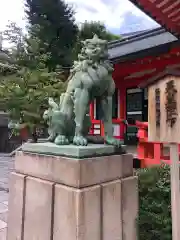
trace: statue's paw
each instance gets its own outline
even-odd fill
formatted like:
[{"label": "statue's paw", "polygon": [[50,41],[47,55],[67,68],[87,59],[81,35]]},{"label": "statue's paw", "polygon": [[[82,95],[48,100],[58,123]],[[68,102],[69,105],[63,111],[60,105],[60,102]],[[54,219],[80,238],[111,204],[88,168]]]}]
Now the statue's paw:
[{"label": "statue's paw", "polygon": [[73,140],[73,144],[79,146],[87,146],[88,144],[88,143],[87,139],[82,136],[74,136]]},{"label": "statue's paw", "polygon": [[62,135],[58,135],[55,140],[55,144],[58,145],[68,145],[69,143],[69,141],[66,136]]},{"label": "statue's paw", "polygon": [[116,139],[115,140],[113,145],[117,147],[121,147],[122,143],[120,140]]}]

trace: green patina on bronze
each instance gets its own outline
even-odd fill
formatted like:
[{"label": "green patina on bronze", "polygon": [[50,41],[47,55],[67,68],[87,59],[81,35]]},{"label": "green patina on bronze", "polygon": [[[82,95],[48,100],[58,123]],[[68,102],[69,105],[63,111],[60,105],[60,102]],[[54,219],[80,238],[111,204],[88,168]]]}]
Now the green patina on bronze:
[{"label": "green patina on bronze", "polygon": [[88,39],[83,42],[83,47],[78,57],[78,61],[75,62],[70,75],[66,92],[61,95],[59,104],[55,103],[51,97],[49,100],[49,109],[44,112],[44,119],[48,122],[49,128],[49,136],[48,140],[58,145],[66,145],[72,143],[75,145],[87,146],[88,142],[88,135],[91,125],[89,110],[90,103],[97,98],[100,100],[102,113],[102,120],[104,124],[105,134],[104,141],[105,143],[119,147],[122,143],[113,137],[112,112],[112,97],[115,90],[115,85],[112,76],[113,68],[108,59],[108,48],[107,41],[99,39],[96,35],[91,39]]}]

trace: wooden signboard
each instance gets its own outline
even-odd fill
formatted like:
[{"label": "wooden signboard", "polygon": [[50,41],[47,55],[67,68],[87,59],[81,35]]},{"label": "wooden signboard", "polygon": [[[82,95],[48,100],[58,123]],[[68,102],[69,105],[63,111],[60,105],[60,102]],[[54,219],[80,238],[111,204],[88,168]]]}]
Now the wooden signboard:
[{"label": "wooden signboard", "polygon": [[153,141],[170,143],[174,142],[175,143],[180,143],[180,73],[179,76],[175,75],[165,75],[157,79],[153,84],[148,86],[148,100],[149,104],[148,109],[148,122],[149,124],[148,129],[149,129],[148,133],[148,137],[149,141]]},{"label": "wooden signboard", "polygon": [[171,191],[172,225],[172,240],[180,240],[180,202],[179,167],[179,148],[178,144],[180,144],[180,71],[170,71],[166,71],[148,80],[143,84],[139,87],[148,87],[148,141],[170,143],[171,174]]}]

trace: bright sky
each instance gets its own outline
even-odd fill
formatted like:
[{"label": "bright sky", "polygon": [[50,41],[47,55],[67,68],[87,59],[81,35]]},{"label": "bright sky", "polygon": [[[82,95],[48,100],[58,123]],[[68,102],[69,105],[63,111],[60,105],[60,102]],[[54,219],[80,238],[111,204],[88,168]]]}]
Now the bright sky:
[{"label": "bright sky", "polygon": [[23,27],[25,26],[25,21],[23,20],[24,16],[24,7],[23,0],[0,0],[0,31],[4,30],[5,27],[8,22],[8,20],[13,21],[19,23],[17,24]]},{"label": "bright sky", "polygon": [[[104,22],[109,29],[117,33],[121,26],[123,22],[124,17],[127,12],[132,12],[134,16],[139,16],[145,20],[146,25],[148,29],[156,25],[138,9],[127,0],[64,0],[68,3],[73,4],[76,12],[76,21],[79,23],[83,22],[86,20],[95,20]],[[22,27],[25,27],[24,0],[0,0],[1,4],[0,9],[0,31],[4,30],[5,27],[8,22],[8,20],[18,22],[16,23]]]}]

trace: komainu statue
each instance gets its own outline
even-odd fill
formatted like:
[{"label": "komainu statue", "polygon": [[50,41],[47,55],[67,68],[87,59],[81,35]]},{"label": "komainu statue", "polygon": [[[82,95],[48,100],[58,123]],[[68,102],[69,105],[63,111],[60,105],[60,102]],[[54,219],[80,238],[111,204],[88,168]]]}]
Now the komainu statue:
[{"label": "komainu statue", "polygon": [[83,47],[78,57],[78,61],[74,63],[71,73],[69,77],[68,84],[66,92],[61,95],[59,104],[55,103],[51,97],[49,100],[49,109],[44,112],[44,119],[48,121],[49,129],[49,141],[53,142],[58,145],[63,145],[72,143],[75,145],[88,145],[88,135],[91,125],[89,114],[89,104],[97,98],[100,100],[102,116],[105,131],[104,142],[119,147],[121,142],[113,137],[112,112],[112,99],[115,89],[115,85],[112,76],[113,68],[108,59],[108,48],[107,41],[99,39],[96,35],[91,39],[83,40]]}]

